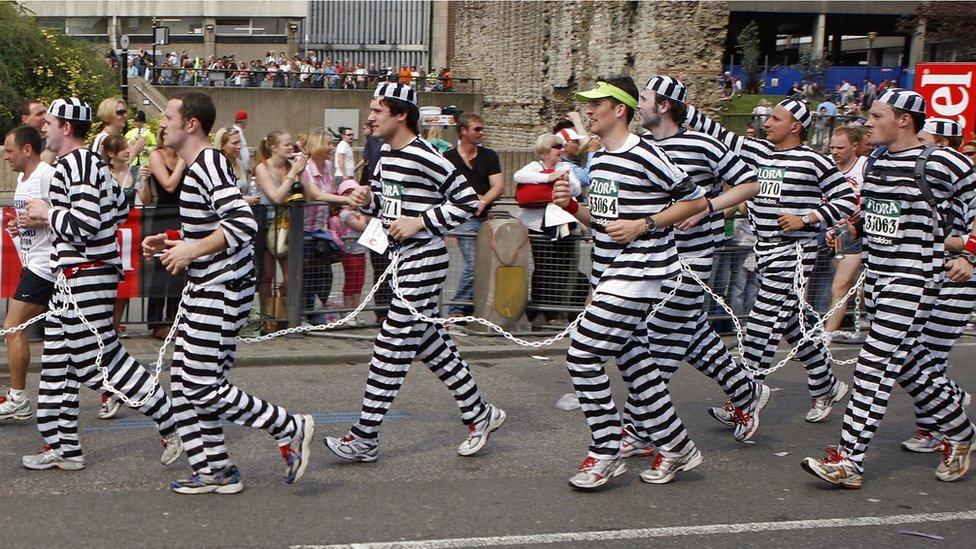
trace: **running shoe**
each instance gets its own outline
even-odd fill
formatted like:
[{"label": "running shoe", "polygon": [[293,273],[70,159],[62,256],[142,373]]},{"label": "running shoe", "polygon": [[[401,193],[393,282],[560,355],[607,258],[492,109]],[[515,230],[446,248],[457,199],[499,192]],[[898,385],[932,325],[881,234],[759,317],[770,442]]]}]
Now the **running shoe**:
[{"label": "running shoe", "polygon": [[933,453],[942,450],[943,444],[943,438],[941,433],[924,429],[917,429],[914,435],[901,443],[902,448],[907,451],[922,453]]},{"label": "running shoe", "polygon": [[367,463],[376,461],[378,457],[378,445],[376,442],[357,439],[353,434],[349,433],[340,438],[332,437],[326,437],[324,443],[336,456],[349,461],[363,462]]},{"label": "running shoe", "polygon": [[175,430],[160,441],[163,448],[163,452],[160,461],[165,466],[175,463],[183,453],[183,448],[181,439],[178,433]]},{"label": "running shoe", "polygon": [[842,381],[838,381],[832,393],[813,399],[813,406],[808,412],[805,417],[805,421],[813,423],[822,421],[828,416],[832,409],[832,405],[842,400],[849,390],[849,386]]},{"label": "running shoe", "polygon": [[693,448],[692,450],[677,458],[668,458],[659,452],[650,468],[642,472],[640,476],[641,480],[648,483],[657,484],[664,484],[672,481],[678,472],[689,471],[695,468],[701,464],[703,459],[700,452],[697,448]]},{"label": "running shoe", "polygon": [[232,465],[213,475],[194,474],[188,479],[180,479],[171,483],[171,488],[175,493],[194,495],[211,493],[222,494],[233,494],[240,493],[244,487],[237,467]]},{"label": "running shoe", "polygon": [[936,470],[936,475],[939,480],[947,482],[955,481],[961,479],[966,473],[970,466],[970,454],[976,441],[976,438],[963,442],[955,442],[948,440],[944,440],[942,448],[942,458]]},{"label": "running shoe", "polygon": [[296,416],[296,421],[300,422],[296,434],[290,443],[281,445],[279,449],[286,464],[286,476],[284,481],[288,484],[292,484],[300,480],[306,469],[309,459],[314,432],[314,419],[309,415]]},{"label": "running shoe", "polygon": [[731,401],[726,401],[722,407],[712,407],[707,410],[707,413],[723,425],[727,427],[733,427],[734,423],[732,418],[735,408]]},{"label": "running shoe", "polygon": [[801,462],[801,467],[806,471],[815,476],[833,484],[838,485],[845,489],[860,489],[862,485],[862,476],[852,461],[833,447],[825,448],[826,456],[820,459],[808,457]]},{"label": "running shoe", "polygon": [[103,393],[101,396],[101,407],[97,417],[100,419],[105,420],[114,418],[118,413],[122,406],[122,401]]},{"label": "running shoe", "polygon": [[624,459],[633,457],[650,458],[654,456],[656,449],[653,443],[637,438],[629,427],[624,427],[621,442],[621,457]]},{"label": "running shoe", "polygon": [[483,448],[487,442],[490,434],[496,430],[505,422],[507,416],[504,410],[489,404],[483,418],[468,426],[469,432],[468,436],[457,449],[458,454],[465,457],[473,455]]},{"label": "running shoe", "polygon": [[739,408],[735,408],[732,415],[733,424],[733,439],[739,442],[744,442],[752,437],[758,429],[759,425],[759,414],[768,401],[771,393],[769,387],[759,383],[757,393],[750,404],[745,409]]},{"label": "running shoe", "polygon": [[49,446],[45,446],[38,454],[22,456],[22,463],[25,468],[32,470],[45,470],[57,468],[63,470],[80,470],[85,468],[85,463],[82,458],[70,460],[62,457],[57,451]]},{"label": "running shoe", "polygon": [[30,400],[26,397],[18,401],[13,399],[8,396],[0,396],[0,420],[7,420],[11,419],[20,420],[29,420],[32,416],[33,412]]},{"label": "running shoe", "polygon": [[599,487],[607,483],[610,479],[621,475],[626,472],[627,468],[621,457],[602,459],[597,459],[591,456],[587,456],[580,465],[577,473],[569,479],[569,484],[576,489],[585,490],[591,490]]}]

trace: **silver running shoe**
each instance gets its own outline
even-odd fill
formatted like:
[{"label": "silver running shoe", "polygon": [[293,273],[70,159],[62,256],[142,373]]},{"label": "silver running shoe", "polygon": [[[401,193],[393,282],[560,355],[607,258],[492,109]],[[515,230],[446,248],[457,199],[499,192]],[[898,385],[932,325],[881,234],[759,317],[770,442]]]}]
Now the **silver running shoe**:
[{"label": "silver running shoe", "polygon": [[168,466],[174,463],[179,459],[183,452],[183,448],[181,439],[178,433],[175,430],[160,441],[163,448],[163,452],[160,459],[161,463],[165,466]]},{"label": "silver running shoe", "polygon": [[961,443],[948,440],[943,441],[942,454],[942,458],[936,470],[936,475],[939,480],[947,482],[951,482],[961,479],[966,473],[970,467],[971,455],[976,438]]},{"label": "silver running shoe", "polygon": [[924,429],[917,429],[914,435],[901,443],[902,448],[907,451],[922,453],[933,453],[941,450],[943,445],[943,438],[941,433]]},{"label": "silver running shoe", "polygon": [[677,458],[667,458],[663,454],[659,453],[649,469],[642,472],[640,476],[641,480],[648,483],[659,484],[664,484],[672,481],[678,472],[689,471],[695,468],[701,464],[703,459],[701,453],[697,448],[693,448],[691,451]]},{"label": "silver running shoe", "polygon": [[587,456],[580,465],[577,473],[569,479],[569,484],[573,487],[580,490],[593,490],[607,483],[610,479],[621,475],[626,472],[627,467],[620,457],[605,459],[597,459],[591,456]]},{"label": "silver running shoe", "polygon": [[22,457],[22,463],[25,468],[33,470],[45,470],[57,468],[63,470],[80,470],[85,468],[85,464],[83,459],[71,460],[65,459],[55,450],[46,445],[38,454],[28,455]]},{"label": "silver running shoe", "polygon": [[122,406],[122,402],[119,400],[104,393],[101,397],[101,407],[98,413],[98,418],[104,420],[113,419],[118,413]]},{"label": "silver running shoe", "polygon": [[376,461],[378,457],[378,444],[375,442],[357,439],[353,434],[349,433],[341,437],[326,437],[324,443],[335,455],[345,460],[368,463]]},{"label": "silver running shoe", "polygon": [[504,410],[488,404],[488,409],[483,418],[475,423],[468,426],[469,434],[457,449],[457,453],[462,456],[472,456],[484,447],[488,440],[490,434],[499,428],[506,420],[507,416]]},{"label": "silver running shoe", "polygon": [[31,402],[27,397],[19,401],[15,401],[7,396],[0,396],[0,420],[7,420],[11,419],[18,420],[29,420],[32,416],[33,412]]},{"label": "silver running shoe", "polygon": [[820,459],[809,457],[803,459],[800,465],[803,469],[813,475],[827,482],[840,486],[845,489],[860,489],[862,485],[862,476],[852,461],[846,456],[833,447],[825,448],[826,456]]},{"label": "silver running shoe", "polygon": [[848,385],[842,381],[838,381],[833,393],[817,398],[813,400],[813,406],[808,412],[805,417],[805,421],[813,423],[822,421],[828,416],[832,409],[832,405],[842,400],[846,395],[849,389]]},{"label": "silver running shoe", "polygon": [[653,443],[642,440],[636,437],[629,428],[624,427],[621,442],[621,457],[625,459],[633,457],[649,458],[654,456],[656,449]]}]

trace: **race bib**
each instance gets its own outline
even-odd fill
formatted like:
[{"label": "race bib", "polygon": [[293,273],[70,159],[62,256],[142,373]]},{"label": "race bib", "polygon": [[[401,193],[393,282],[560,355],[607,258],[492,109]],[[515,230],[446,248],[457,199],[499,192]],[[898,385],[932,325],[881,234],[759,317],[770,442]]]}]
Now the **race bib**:
[{"label": "race bib", "polygon": [[898,233],[901,205],[900,201],[892,200],[882,200],[870,198],[865,200],[862,209],[864,231],[870,242],[886,245],[893,244]]},{"label": "race bib", "polygon": [[785,168],[773,167],[759,167],[757,171],[757,178],[760,185],[760,190],[754,199],[756,203],[769,206],[775,206],[779,204],[785,172]]},{"label": "race bib", "polygon": [[401,184],[386,181],[382,181],[381,216],[386,219],[398,219],[401,215],[403,188]]},{"label": "race bib", "polygon": [[597,217],[609,219],[617,219],[619,215],[619,200],[618,196],[619,192],[619,182],[612,180],[600,178],[591,178],[588,194],[588,207],[591,215]]}]

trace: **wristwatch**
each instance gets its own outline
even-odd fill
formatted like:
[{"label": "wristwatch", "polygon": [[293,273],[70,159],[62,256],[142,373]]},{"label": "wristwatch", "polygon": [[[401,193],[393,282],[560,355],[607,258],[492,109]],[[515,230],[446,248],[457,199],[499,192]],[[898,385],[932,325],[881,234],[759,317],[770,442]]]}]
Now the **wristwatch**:
[{"label": "wristwatch", "polygon": [[961,257],[971,264],[971,265],[976,266],[976,255],[973,254],[969,252],[964,251],[961,255]]},{"label": "wristwatch", "polygon": [[814,222],[813,218],[811,217],[809,213],[808,214],[804,214],[801,218],[802,223],[806,226],[812,225]]},{"label": "wristwatch", "polygon": [[655,221],[652,216],[649,216],[644,219],[645,225],[645,229],[644,234],[649,233],[655,231],[658,227]]}]

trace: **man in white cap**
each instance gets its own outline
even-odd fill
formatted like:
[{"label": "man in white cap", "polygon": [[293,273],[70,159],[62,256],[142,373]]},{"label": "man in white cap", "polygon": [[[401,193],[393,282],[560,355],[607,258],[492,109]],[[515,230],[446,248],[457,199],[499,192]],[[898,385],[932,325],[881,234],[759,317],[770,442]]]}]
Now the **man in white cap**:
[{"label": "man in white cap", "polygon": [[[702,281],[711,276],[715,247],[721,240],[724,230],[724,209],[735,206],[759,192],[755,171],[717,139],[699,132],[689,131],[682,127],[686,114],[686,88],[679,80],[666,76],[655,76],[648,81],[639,98],[639,113],[642,127],[649,131],[648,140],[655,144],[705,192],[708,209],[678,224],[674,236],[679,255]],[[648,346],[638,352],[621,355],[616,361],[627,380],[646,363],[653,363],[667,381],[685,359],[718,383],[729,398],[735,440],[742,442],[752,437],[759,425],[759,410],[769,397],[769,388],[753,381],[751,375],[735,362],[722,340],[711,326],[704,312],[705,293],[702,287],[687,275],[680,279],[666,280],[662,291],[668,295],[677,286],[675,293],[646,323]],[[664,399],[649,417],[632,417],[631,406],[625,408],[622,448],[625,457],[646,453],[652,438],[646,430],[665,431],[656,438],[667,440],[666,433],[676,413],[670,399]],[[665,455],[658,467],[667,469],[667,448],[657,448]],[[722,194],[724,182],[732,188]]]},{"label": "man in white cap", "polygon": [[[869,113],[867,138],[872,145],[886,147],[867,170],[861,194],[863,203],[860,224],[863,232],[868,275],[864,289],[867,312],[874,319],[856,364],[852,394],[844,416],[840,444],[827,448],[825,458],[805,458],[801,464],[806,471],[826,481],[851,490],[862,486],[863,460],[868,447],[884,415],[896,380],[911,396],[917,408],[931,420],[934,429],[940,432],[944,442],[936,476],[941,481],[960,480],[968,470],[975,431],[963,408],[962,396],[954,390],[921,338],[944,276],[963,281],[972,275],[971,257],[946,259],[946,240],[958,218],[971,227],[972,208],[976,194],[976,175],[965,157],[947,148],[926,151],[917,136],[925,120],[925,100],[916,92],[895,88],[887,90],[873,104]],[[966,252],[976,252],[976,235],[970,234],[965,245]],[[924,177],[915,177],[920,157],[924,166]]]},{"label": "man in white cap", "polygon": [[504,423],[506,415],[503,410],[486,402],[451,337],[443,325],[417,320],[406,307],[407,303],[423,314],[437,317],[439,297],[447,275],[449,260],[443,236],[477,212],[478,196],[457,168],[419,137],[419,111],[416,91],[407,84],[391,82],[379,84],[370,103],[369,121],[373,127],[373,133],[384,142],[379,160],[370,178],[371,185],[357,188],[351,195],[364,213],[380,219],[400,254],[398,279],[402,296],[395,296],[375,342],[359,421],[342,437],[326,437],[324,442],[331,451],[344,460],[359,462],[374,462],[378,457],[378,431],[414,359],[419,358],[444,382],[456,401],[469,434],[457,449],[459,456],[472,456],[484,447],[490,434]]},{"label": "man in white cap", "polygon": [[[101,364],[105,367],[109,383],[131,402],[145,401],[138,410],[153,419],[163,440],[164,452],[161,460],[165,466],[175,462],[182,453],[182,445],[175,429],[170,399],[158,384],[153,385],[150,373],[133,359],[120,344],[112,324],[112,315],[118,284],[122,277],[122,266],[116,237],[117,227],[129,213],[125,198],[105,164],[83,144],[91,124],[91,107],[77,98],[54,100],[45,116],[48,145],[59,157],[49,191],[49,201],[39,198],[31,199],[18,219],[21,226],[48,229],[52,244],[51,271],[64,275],[74,300],[81,310],[77,312],[73,306],[46,321],[37,414],[38,428],[47,445],[40,453],[22,457],[23,467],[36,470],[52,469],[83,470],[85,463],[78,436],[78,391],[82,383],[97,391],[103,391],[105,380],[95,363],[96,354],[101,352]],[[57,291],[49,304],[52,309],[62,306],[68,297]],[[82,319],[82,315],[97,333],[93,334]],[[100,338],[103,346],[100,352],[97,342]]]},{"label": "man in white cap", "polygon": [[[734,134],[689,106],[689,126],[719,138],[755,168],[760,186],[760,192],[748,202],[749,216],[756,230],[757,242],[755,246],[759,279],[758,295],[746,326],[743,361],[758,382],[765,379],[780,340],[784,337],[791,346],[799,346],[796,356],[806,367],[808,390],[814,404],[804,418],[809,422],[819,422],[827,417],[834,403],[840,401],[848,390],[847,385],[835,378],[822,341],[803,340],[801,322],[812,324],[812,319],[806,319],[800,301],[806,297],[797,295],[793,285],[797,262],[801,262],[804,276],[810,278],[818,251],[818,234],[821,226],[832,226],[854,213],[856,198],[850,186],[831,160],[802,144],[813,118],[805,104],[789,98],[775,106],[764,125],[768,140],[743,138]],[[709,409],[710,416],[727,425],[732,425],[732,412],[726,407]],[[801,250],[797,258],[797,244]]]}]

